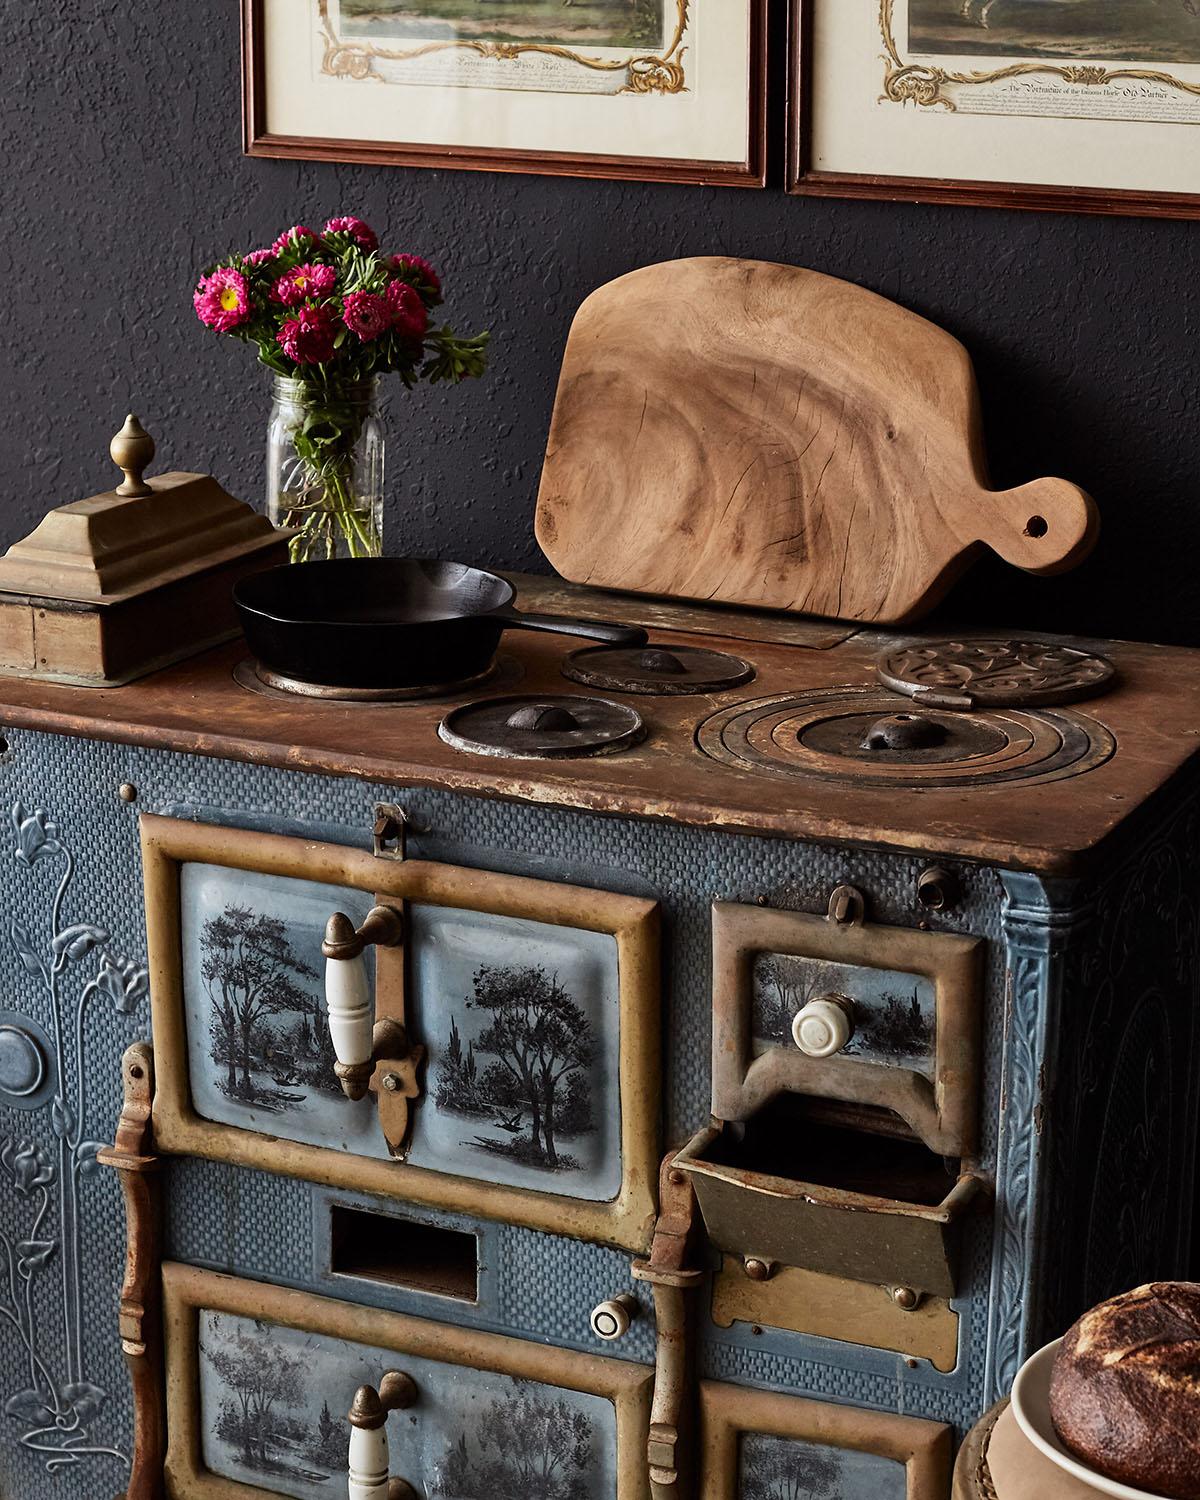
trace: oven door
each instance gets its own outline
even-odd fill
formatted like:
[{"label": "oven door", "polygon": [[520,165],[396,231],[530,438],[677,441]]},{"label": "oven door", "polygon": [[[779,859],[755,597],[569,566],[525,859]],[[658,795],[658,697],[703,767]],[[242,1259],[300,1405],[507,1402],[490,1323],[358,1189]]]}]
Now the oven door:
[{"label": "oven door", "polygon": [[380,858],[360,849],[144,815],[141,822],[156,1062],[155,1133],[162,1151],[212,1158],[640,1250],[650,1242],[659,1149],[659,975],[656,903],[600,891],[429,862]]},{"label": "oven door", "polygon": [[527,1496],[541,1500],[650,1500],[645,1454],[653,1373],[647,1366],[432,1322],[168,1263],[162,1269],[166,1347],[167,1430],[166,1491],[171,1500],[263,1500],[377,1493],[368,1481],[390,1473],[393,1493],[408,1496]]}]

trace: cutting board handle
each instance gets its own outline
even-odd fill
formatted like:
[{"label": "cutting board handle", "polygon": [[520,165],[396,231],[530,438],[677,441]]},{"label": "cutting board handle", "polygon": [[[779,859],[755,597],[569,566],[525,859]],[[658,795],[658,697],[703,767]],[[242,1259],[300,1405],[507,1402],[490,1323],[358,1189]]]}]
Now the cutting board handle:
[{"label": "cutting board handle", "polygon": [[978,510],[980,538],[1007,562],[1033,574],[1051,574],[1067,570],[1083,560],[1093,547],[1099,530],[1099,515],[1092,497],[1071,482],[1056,478],[1043,478],[1013,489],[987,495]]}]

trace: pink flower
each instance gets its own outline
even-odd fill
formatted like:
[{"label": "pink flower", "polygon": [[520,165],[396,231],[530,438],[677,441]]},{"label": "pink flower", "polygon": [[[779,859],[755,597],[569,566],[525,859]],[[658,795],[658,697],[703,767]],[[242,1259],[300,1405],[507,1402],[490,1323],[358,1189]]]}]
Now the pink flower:
[{"label": "pink flower", "polygon": [[386,300],[391,310],[393,328],[404,338],[421,339],[428,329],[428,313],[420,296],[414,288],[402,280],[391,280],[386,287]]},{"label": "pink flower", "polygon": [[274,258],[275,252],[270,248],[261,248],[248,253],[242,257],[243,264],[251,267],[259,265]]},{"label": "pink flower", "polygon": [[392,269],[421,285],[425,286],[436,295],[441,291],[440,277],[432,265],[424,258],[415,254],[403,253],[391,256],[390,263]]},{"label": "pink flower", "polygon": [[317,243],[319,238],[315,231],[301,224],[297,224],[281,234],[273,243],[272,250],[277,255],[294,248],[303,248],[308,242]]},{"label": "pink flower", "polygon": [[314,364],[323,363],[333,356],[336,329],[329,311],[323,307],[306,306],[301,308],[296,316],[285,321],[276,339],[290,359],[299,364]]},{"label": "pink flower", "polygon": [[272,301],[288,306],[293,306],[326,296],[332,291],[336,283],[337,275],[333,267],[319,264],[304,264],[278,278],[272,287],[270,295]]},{"label": "pink flower", "polygon": [[343,320],[346,326],[365,342],[375,339],[387,330],[392,321],[392,310],[386,297],[363,291],[348,294],[343,300]]},{"label": "pink flower", "polygon": [[332,218],[324,225],[324,234],[345,233],[355,240],[364,251],[371,252],[378,248],[378,238],[374,231],[362,220],[354,216],[342,216]]},{"label": "pink flower", "polygon": [[231,268],[219,268],[208,276],[202,278],[195,291],[193,300],[196,314],[206,326],[221,332],[231,331],[250,317],[250,301],[246,279],[240,272]]}]

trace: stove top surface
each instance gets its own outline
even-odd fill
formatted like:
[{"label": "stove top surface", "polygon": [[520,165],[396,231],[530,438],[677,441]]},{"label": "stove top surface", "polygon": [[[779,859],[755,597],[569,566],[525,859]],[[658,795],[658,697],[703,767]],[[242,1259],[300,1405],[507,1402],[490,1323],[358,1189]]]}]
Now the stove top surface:
[{"label": "stove top surface", "polygon": [[520,606],[642,623],[651,631],[650,654],[584,650],[567,637],[510,631],[490,678],[425,699],[368,703],[298,695],[256,673],[240,640],[120,688],[89,689],[14,678],[0,680],[0,722],[374,780],[399,788],[418,785],[750,832],[966,857],[1049,873],[1072,873],[1143,803],[1194,760],[1200,741],[1200,653],[1179,648],[980,632],[950,640],[925,632],[861,632],[833,623],[605,594],[550,580],[522,578]]}]

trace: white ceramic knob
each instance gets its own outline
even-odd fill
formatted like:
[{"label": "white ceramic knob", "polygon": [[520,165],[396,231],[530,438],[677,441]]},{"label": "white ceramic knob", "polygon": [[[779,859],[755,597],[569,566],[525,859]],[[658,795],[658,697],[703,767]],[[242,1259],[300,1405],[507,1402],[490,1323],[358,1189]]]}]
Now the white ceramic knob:
[{"label": "white ceramic knob", "polygon": [[795,1044],[805,1055],[815,1058],[829,1057],[841,1051],[853,1036],[854,1028],[851,1003],[840,996],[824,995],[815,998],[804,1005],[793,1019],[792,1034]]},{"label": "white ceramic knob", "polygon": [[373,1042],[373,1011],[371,989],[365,959],[361,955],[355,958],[326,960],[326,1002],[330,1035],[337,1061],[345,1065],[363,1065],[371,1061]]},{"label": "white ceramic knob", "polygon": [[375,1429],[351,1426],[348,1462],[348,1500],[388,1500],[389,1469],[389,1449],[386,1427],[382,1425]]},{"label": "white ceramic knob", "polygon": [[637,1300],[631,1294],[625,1293],[596,1305],[590,1316],[590,1326],[594,1335],[603,1341],[616,1341],[625,1336],[638,1309]]}]

